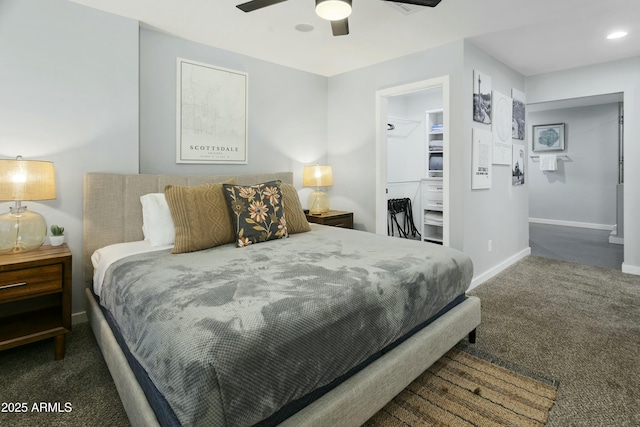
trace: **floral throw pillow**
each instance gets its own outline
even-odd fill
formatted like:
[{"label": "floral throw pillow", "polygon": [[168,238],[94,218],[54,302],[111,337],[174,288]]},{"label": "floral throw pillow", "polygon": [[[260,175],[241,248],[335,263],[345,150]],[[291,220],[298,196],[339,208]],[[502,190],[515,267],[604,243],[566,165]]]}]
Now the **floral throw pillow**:
[{"label": "floral throw pillow", "polygon": [[288,236],[284,211],[282,194],[279,181],[272,181],[256,185],[246,186],[227,184],[223,184],[224,192],[230,209],[236,235],[236,242],[238,247],[243,247],[253,243],[257,243],[280,238]]}]

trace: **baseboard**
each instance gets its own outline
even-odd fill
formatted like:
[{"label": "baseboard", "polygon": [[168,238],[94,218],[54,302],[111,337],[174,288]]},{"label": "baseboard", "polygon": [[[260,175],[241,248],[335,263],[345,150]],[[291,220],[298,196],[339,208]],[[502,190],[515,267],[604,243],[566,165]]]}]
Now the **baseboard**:
[{"label": "baseboard", "polygon": [[612,244],[618,244],[623,245],[624,243],[624,239],[625,238],[612,235],[610,235],[609,238],[609,243]]},{"label": "baseboard", "polygon": [[469,290],[475,288],[517,262],[522,259],[531,254],[531,248],[527,246],[527,248],[516,254],[510,257],[494,267],[483,273],[473,278],[470,285]]},{"label": "baseboard", "polygon": [[551,219],[533,218],[530,217],[528,222],[533,223],[564,226],[582,228],[602,230],[613,231],[614,225],[605,224],[601,224],[581,222],[558,220]]},{"label": "baseboard", "polygon": [[88,319],[86,311],[81,311],[83,312],[73,313],[72,316],[72,325],[74,325],[88,322]]},{"label": "baseboard", "polygon": [[622,272],[625,273],[637,275],[640,275],[640,266],[634,266],[627,264],[623,262],[622,267]]}]

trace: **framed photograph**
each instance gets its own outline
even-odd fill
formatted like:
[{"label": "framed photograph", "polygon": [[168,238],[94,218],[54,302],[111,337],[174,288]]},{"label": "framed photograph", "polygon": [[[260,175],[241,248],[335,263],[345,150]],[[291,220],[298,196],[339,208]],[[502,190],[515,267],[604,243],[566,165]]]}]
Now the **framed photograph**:
[{"label": "framed photograph", "polygon": [[512,139],[523,140],[525,139],[525,123],[526,109],[525,94],[515,89],[512,89],[513,108],[512,121]]},{"label": "framed photograph", "polygon": [[491,124],[492,112],[492,101],[491,96],[492,88],[491,77],[477,70],[473,70],[473,119],[474,121],[486,124]]},{"label": "framed photograph", "polygon": [[560,124],[540,125],[536,125],[532,127],[532,148],[533,152],[556,151],[561,151],[565,150],[565,123]]},{"label": "framed photograph", "polygon": [[247,108],[248,92],[248,77],[246,73],[222,68],[177,57],[177,120],[176,163],[221,164],[248,164],[248,112]]},{"label": "framed photograph", "polygon": [[512,144],[512,186],[524,185],[525,181],[525,146],[521,144]]}]

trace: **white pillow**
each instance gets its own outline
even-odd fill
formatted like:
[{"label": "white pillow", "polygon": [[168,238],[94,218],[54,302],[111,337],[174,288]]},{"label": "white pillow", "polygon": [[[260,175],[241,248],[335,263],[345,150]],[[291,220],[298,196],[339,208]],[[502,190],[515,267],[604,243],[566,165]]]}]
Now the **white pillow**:
[{"label": "white pillow", "polygon": [[153,246],[161,246],[174,244],[175,234],[174,226],[168,205],[166,201],[164,193],[151,193],[139,197],[142,205],[143,221],[143,232],[145,239]]}]

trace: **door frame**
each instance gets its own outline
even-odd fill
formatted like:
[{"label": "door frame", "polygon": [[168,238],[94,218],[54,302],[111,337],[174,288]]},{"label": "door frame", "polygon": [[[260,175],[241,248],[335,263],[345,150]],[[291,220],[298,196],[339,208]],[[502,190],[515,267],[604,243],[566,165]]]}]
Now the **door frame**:
[{"label": "door frame", "polygon": [[[387,98],[404,95],[431,89],[442,88],[443,130],[444,134],[443,143],[443,183],[444,187],[443,196],[444,207],[443,212],[444,225],[443,230],[443,243],[448,246],[450,221],[449,214],[450,207],[449,196],[449,174],[450,170],[449,161],[449,143],[450,127],[449,123],[450,109],[450,98],[449,75],[415,82],[376,91],[376,192],[375,233],[383,235],[387,235],[387,205],[386,201],[387,175]],[[422,225],[422,217],[419,221]]]}]

